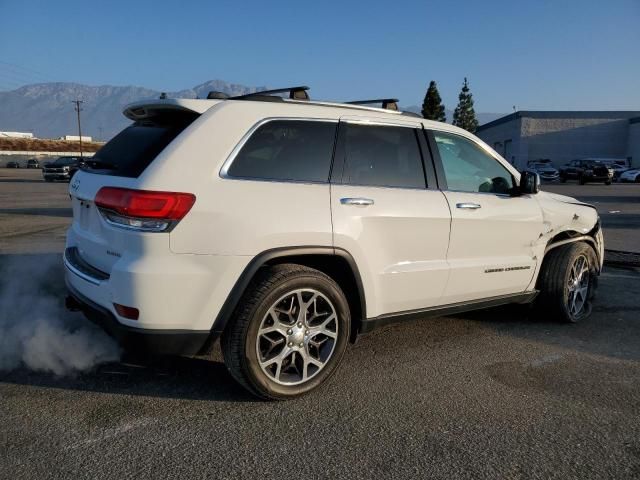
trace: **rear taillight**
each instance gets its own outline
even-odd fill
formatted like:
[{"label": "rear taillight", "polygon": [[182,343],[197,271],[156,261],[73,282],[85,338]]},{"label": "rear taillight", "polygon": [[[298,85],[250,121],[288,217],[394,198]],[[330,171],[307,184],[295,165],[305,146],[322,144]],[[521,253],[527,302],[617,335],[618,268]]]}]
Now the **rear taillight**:
[{"label": "rear taillight", "polygon": [[114,187],[103,187],[98,192],[95,199],[95,203],[106,220],[113,225],[125,228],[143,231],[165,231],[171,228],[189,212],[195,202],[195,195],[188,193],[164,192],[137,190]]}]

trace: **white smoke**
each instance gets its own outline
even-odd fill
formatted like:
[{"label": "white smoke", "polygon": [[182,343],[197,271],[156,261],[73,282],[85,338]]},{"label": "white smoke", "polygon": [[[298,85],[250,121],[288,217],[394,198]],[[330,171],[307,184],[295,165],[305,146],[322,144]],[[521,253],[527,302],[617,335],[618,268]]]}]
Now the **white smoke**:
[{"label": "white smoke", "polygon": [[49,372],[59,375],[66,375],[88,370],[99,364],[119,360],[120,350],[114,341],[80,314],[68,312],[63,306],[64,290],[60,256],[32,256],[6,256],[0,259],[0,370],[11,370],[22,366],[35,370]]}]

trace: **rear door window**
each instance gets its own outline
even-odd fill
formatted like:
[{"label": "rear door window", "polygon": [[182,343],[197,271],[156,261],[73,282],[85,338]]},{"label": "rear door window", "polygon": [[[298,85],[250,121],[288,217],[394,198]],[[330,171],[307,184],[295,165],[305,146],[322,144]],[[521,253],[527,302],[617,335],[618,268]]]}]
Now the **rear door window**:
[{"label": "rear door window", "polygon": [[329,177],[337,126],[336,122],[296,120],[273,120],[259,126],[242,147],[227,170],[226,175],[230,177],[284,181],[319,182],[327,182]]},{"label": "rear door window", "polygon": [[137,178],[169,144],[189,125],[199,116],[195,113],[187,112],[158,114],[152,118],[137,121],[126,128],[108,142],[91,158],[86,160],[85,168],[94,173]]},{"label": "rear door window", "polygon": [[376,125],[363,125],[349,122],[341,124],[344,155],[344,164],[342,178],[342,184],[406,188],[426,188],[426,183],[421,154],[414,128]]}]

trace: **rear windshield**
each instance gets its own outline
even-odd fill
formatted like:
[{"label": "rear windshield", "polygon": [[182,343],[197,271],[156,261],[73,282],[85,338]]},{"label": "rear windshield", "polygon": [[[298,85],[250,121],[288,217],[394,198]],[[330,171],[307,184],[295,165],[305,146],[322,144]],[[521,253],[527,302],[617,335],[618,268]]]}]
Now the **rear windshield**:
[{"label": "rear windshield", "polygon": [[136,121],[117,135],[103,146],[92,158],[87,160],[85,168],[93,173],[97,173],[134,178],[139,176],[168,145],[190,124],[199,116],[195,113],[187,112],[176,112],[169,114],[157,115],[150,119]]}]

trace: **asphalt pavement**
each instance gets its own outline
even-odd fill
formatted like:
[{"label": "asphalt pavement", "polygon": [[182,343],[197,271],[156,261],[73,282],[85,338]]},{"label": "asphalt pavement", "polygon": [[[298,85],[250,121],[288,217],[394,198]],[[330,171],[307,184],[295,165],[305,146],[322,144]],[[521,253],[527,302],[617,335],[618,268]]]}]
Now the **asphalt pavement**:
[{"label": "asphalt pavement", "polygon": [[[110,363],[74,376],[57,376],[20,367],[0,373],[0,478],[434,478],[640,479],[640,272],[636,269],[607,268],[603,274],[592,317],[577,325],[556,324],[518,307],[494,309],[472,314],[414,321],[381,329],[363,337],[348,349],[341,367],[326,387],[296,401],[272,403],[255,400],[234,383],[222,363],[218,347],[210,357],[190,359],[170,358],[148,362]],[[65,184],[44,184],[33,174],[0,173],[0,271],[9,264],[59,265],[31,278],[33,290],[61,299],[63,289],[59,259],[69,218]],[[603,215],[638,215],[638,186],[603,186],[616,201],[587,184],[589,195]],[[625,248],[637,240],[639,230],[626,220],[620,229],[605,221],[605,236]],[[0,274],[0,290],[16,278]],[[551,187],[571,196],[574,185]],[[67,314],[69,321],[78,321],[78,314]],[[0,315],[10,314],[0,305]]]}]

